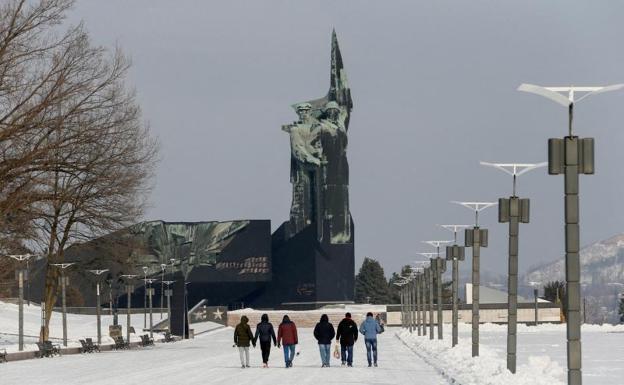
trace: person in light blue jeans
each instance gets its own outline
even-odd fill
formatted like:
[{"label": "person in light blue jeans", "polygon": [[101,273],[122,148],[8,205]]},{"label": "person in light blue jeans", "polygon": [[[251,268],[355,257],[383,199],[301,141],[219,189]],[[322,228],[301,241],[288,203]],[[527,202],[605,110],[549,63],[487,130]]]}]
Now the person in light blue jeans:
[{"label": "person in light blue jeans", "polygon": [[278,349],[283,343],[284,349],[284,354],[285,364],[287,368],[292,367],[292,363],[295,356],[295,347],[298,343],[298,338],[297,329],[294,323],[289,319],[288,315],[283,316],[283,322],[279,325],[278,330]]},{"label": "person in light blue jeans", "polygon": [[320,354],[322,362],[322,367],[330,367],[331,347],[331,343],[335,335],[335,331],[333,325],[330,323],[327,315],[323,314],[321,317],[320,322],[316,324],[313,332],[314,336],[318,342]]},{"label": "person in light blue jeans", "polygon": [[377,335],[384,331],[383,329],[378,321],[373,318],[373,314],[369,311],[366,318],[360,326],[360,332],[364,335],[367,354],[368,366],[371,367],[373,363],[376,368],[377,366]]}]

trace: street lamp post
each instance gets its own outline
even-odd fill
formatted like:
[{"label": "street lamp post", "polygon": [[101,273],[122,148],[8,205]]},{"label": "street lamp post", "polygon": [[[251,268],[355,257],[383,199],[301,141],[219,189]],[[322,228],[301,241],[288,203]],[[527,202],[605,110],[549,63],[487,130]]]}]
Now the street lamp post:
[{"label": "street lamp post", "polygon": [[452,201],[468,208],[475,212],[475,226],[471,229],[465,229],[465,247],[472,247],[472,339],[472,357],[479,356],[479,297],[480,275],[480,248],[488,246],[488,230],[479,228],[479,212],[484,210],[497,204],[496,202],[462,202]]},{"label": "street lamp post", "polygon": [[412,267],[413,275],[413,280],[415,303],[415,316],[417,333],[418,337],[422,335],[422,331],[423,321],[421,317],[422,306],[421,295],[421,285],[422,267]]},{"label": "street lamp post", "polygon": [[31,288],[30,279],[29,259],[30,258],[26,259],[26,271],[25,278],[27,290],[26,296],[27,302],[27,306],[30,307],[31,303],[30,286]]},{"label": "street lamp post", "polygon": [[160,306],[160,318],[162,321],[163,316],[163,312],[164,292],[164,281],[165,271],[167,266],[168,265],[164,263],[160,265],[161,269],[161,287]]},{"label": "street lamp post", "polygon": [[427,282],[426,267],[423,265],[422,271],[420,277],[420,282],[421,288],[420,292],[421,300],[421,315],[423,330],[422,335],[425,336],[427,335],[427,314],[426,309],[427,301],[426,297],[427,287]]},{"label": "street lamp post", "polygon": [[426,243],[436,248],[436,258],[432,259],[432,265],[435,266],[434,272],[437,285],[437,317],[438,339],[443,339],[443,320],[442,297],[442,275],[446,270],[446,260],[440,257],[440,246],[447,244],[452,242],[448,240],[441,241],[437,240],[433,241],[423,241]]},{"label": "street lamp post", "polygon": [[416,274],[414,281],[415,300],[416,304],[416,319],[417,335],[420,336],[422,335],[422,330],[421,317],[420,308],[421,310],[420,295],[420,287],[419,289],[420,283],[420,275]]},{"label": "street lamp post", "polygon": [[433,310],[433,266],[430,265],[429,267],[425,268],[425,272],[426,282],[428,289],[428,299],[429,321],[429,337],[431,340],[434,339],[434,333]]},{"label": "street lamp post", "polygon": [[459,246],[457,243],[457,233],[459,229],[466,229],[470,227],[469,225],[460,225],[455,224],[451,225],[439,225],[442,227],[453,232],[454,236],[454,241],[452,246],[446,246],[446,259],[452,261],[452,347],[456,346],[458,343],[458,297],[459,275],[459,261],[463,261],[465,258],[465,250],[464,246]]},{"label": "street lamp post", "polygon": [[[549,139],[548,146],[549,158],[548,165],[550,175],[564,174],[566,274],[567,341],[568,385],[582,385],[581,327],[580,304],[580,266],[579,251],[580,247],[579,222],[579,174],[594,174],[594,139],[574,137],[572,127],[574,105],[589,96],[610,91],[618,90],[624,88],[624,84],[619,84],[601,87],[545,87],[528,84],[523,84],[518,87],[519,91],[533,93],[550,99],[568,108],[568,135],[562,139],[556,138]],[[581,97],[575,100],[575,94],[584,93]],[[568,93],[566,97],[560,93]]]},{"label": "street lamp post", "polygon": [[29,254],[25,254],[21,255],[8,255],[7,257],[11,258],[18,261],[18,267],[16,272],[16,276],[18,283],[18,347],[19,351],[23,351],[24,347],[24,281],[28,279],[28,268],[24,269],[23,262],[28,263],[29,259],[35,255]]},{"label": "street lamp post", "polygon": [[144,273],[144,287],[143,285],[144,291],[144,304],[143,308],[144,318],[144,329],[147,328],[147,274],[149,270],[148,266],[143,266],[142,269]]},{"label": "street lamp post", "polygon": [[88,270],[96,276],[96,307],[97,329],[97,336],[98,344],[101,344],[101,308],[100,285],[100,280],[101,274],[108,271],[108,269],[104,269],[100,270]]},{"label": "street lamp post", "polygon": [[412,284],[411,280],[408,275],[405,279],[407,281],[405,284],[405,305],[407,325],[407,329],[412,334],[412,291],[409,289]]},{"label": "street lamp post", "polygon": [[59,281],[60,281],[62,298],[62,315],[63,337],[63,344],[66,348],[67,344],[67,326],[66,303],[66,287],[68,284],[68,277],[65,276],[65,270],[69,267],[75,263],[59,263],[50,265],[57,267],[61,270],[61,275]]},{"label": "street lamp post", "polygon": [[402,328],[405,328],[405,321],[404,302],[404,287],[403,289],[402,285],[396,285],[399,286],[400,303],[401,323]]},{"label": "street lamp post", "polygon": [[[172,291],[170,288],[170,284],[174,283],[176,281],[163,281],[163,283],[167,285],[167,288],[165,292],[165,296],[167,297],[167,317],[169,324],[171,321],[171,301]],[[169,330],[171,330],[171,328],[169,325]]]},{"label": "street lamp post", "polygon": [[146,281],[148,285],[147,292],[148,296],[149,312],[149,326],[150,338],[153,338],[153,302],[154,288],[150,286],[152,283],[158,281],[155,279],[151,279],[151,278],[146,280]]},{"label": "street lamp post", "polygon": [[[434,339],[434,315],[433,317],[434,309],[434,292],[435,288],[434,283],[435,268],[435,264],[430,260],[430,264],[429,267],[425,268],[425,277],[426,283],[429,289],[428,291],[428,295],[429,325],[430,339]],[[431,258],[437,254],[433,253],[419,253],[419,255],[423,256],[430,259]]]},{"label": "street lamp post", "polygon": [[412,274],[408,278],[408,282],[406,289],[408,293],[408,301],[409,305],[408,309],[409,313],[408,317],[409,323],[409,329],[411,334],[415,329],[415,307],[414,286],[414,282]]},{"label": "street lamp post", "polygon": [[137,275],[129,274],[121,275],[125,282],[125,286],[127,295],[127,311],[126,338],[128,345],[130,342],[131,317],[131,297],[134,290],[133,279],[137,277]]},{"label": "street lamp post", "polygon": [[517,177],[529,171],[546,166],[547,163],[538,163],[534,164],[526,163],[496,163],[480,162],[481,165],[493,167],[505,172],[513,177],[513,190],[512,195],[508,198],[499,198],[498,208],[499,210],[499,223],[509,223],[508,255],[508,320],[507,324],[508,328],[507,341],[507,368],[511,373],[516,373],[517,351],[517,307],[518,285],[518,249],[519,223],[529,223],[529,212],[530,202],[528,198],[519,198],[516,194]]}]

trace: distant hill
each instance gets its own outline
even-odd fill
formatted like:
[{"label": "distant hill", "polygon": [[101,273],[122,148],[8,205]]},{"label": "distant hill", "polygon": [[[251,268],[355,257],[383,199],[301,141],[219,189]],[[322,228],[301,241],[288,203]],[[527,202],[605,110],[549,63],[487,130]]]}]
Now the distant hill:
[{"label": "distant hill", "polygon": [[[624,234],[619,234],[608,239],[588,245],[580,250],[582,291],[587,308],[587,322],[614,322],[616,318],[617,295],[624,292],[624,286],[616,284],[624,284]],[[528,285],[532,282],[538,282],[542,286],[549,281],[560,280],[565,280],[565,259],[563,255],[555,261],[530,269],[521,279],[524,284]]]}]

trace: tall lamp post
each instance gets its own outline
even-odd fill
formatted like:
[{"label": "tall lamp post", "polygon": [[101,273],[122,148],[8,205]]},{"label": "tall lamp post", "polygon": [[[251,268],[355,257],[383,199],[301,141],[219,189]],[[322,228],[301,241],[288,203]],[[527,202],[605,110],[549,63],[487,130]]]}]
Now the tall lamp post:
[{"label": "tall lamp post", "polygon": [[11,258],[18,261],[18,267],[16,272],[16,276],[18,283],[18,313],[19,311],[18,320],[18,347],[19,351],[23,351],[24,347],[24,281],[28,279],[28,268],[24,269],[24,262],[28,263],[29,259],[35,255],[28,254],[24,254],[22,255],[7,255],[7,257]]},{"label": "tall lamp post", "polygon": [[461,225],[454,224],[450,225],[440,225],[441,227],[453,232],[454,236],[454,241],[452,246],[446,246],[446,259],[452,261],[452,347],[456,346],[458,343],[458,297],[459,275],[459,261],[463,261],[465,258],[465,250],[464,246],[459,246],[457,243],[457,232],[461,229],[466,229],[470,227],[469,225]]},{"label": "tall lamp post", "polygon": [[[433,278],[434,272],[434,268],[433,263],[430,263],[429,267],[425,267],[424,272],[425,277],[426,285],[429,289],[428,292],[428,300],[425,301],[428,302],[429,318],[429,338],[434,340],[434,324],[433,317],[434,289]],[[427,258],[431,258],[436,253],[420,253],[418,254],[424,256]]]},{"label": "tall lamp post", "polygon": [[443,320],[442,297],[442,275],[446,270],[446,260],[440,257],[440,246],[445,245],[453,241],[447,240],[435,240],[433,241],[423,241],[426,243],[436,248],[436,258],[432,259],[432,266],[435,266],[434,272],[437,285],[437,317],[438,339],[443,339]]},{"label": "tall lamp post", "polygon": [[496,202],[462,202],[452,201],[456,203],[475,211],[475,226],[471,229],[465,229],[465,247],[472,247],[472,339],[472,357],[479,356],[479,297],[480,275],[480,248],[488,246],[488,230],[479,228],[479,213],[484,210],[497,204]]},{"label": "tall lamp post", "polygon": [[144,287],[144,304],[143,308],[144,318],[144,327],[142,328],[146,329],[147,327],[147,274],[149,270],[148,266],[143,266],[142,268],[144,275],[144,279],[143,277],[144,284],[143,289]]},{"label": "tall lamp post", "polygon": [[407,277],[404,277],[405,281],[405,285],[403,287],[404,291],[404,295],[406,315],[406,327],[409,331],[411,334],[412,332],[411,307],[411,296],[410,289],[411,281],[409,276],[405,276]]},{"label": "tall lamp post", "polygon": [[414,331],[416,327],[416,323],[415,310],[416,309],[415,302],[415,279],[414,275],[411,270],[409,276],[407,277],[408,283],[406,288],[408,295],[408,301],[409,307],[408,306],[409,315],[408,315],[410,334]]},{"label": "tall lamp post", "polygon": [[67,327],[66,304],[66,286],[69,284],[68,279],[65,275],[65,270],[69,267],[75,263],[59,263],[55,264],[50,264],[60,269],[61,273],[60,279],[59,279],[61,287],[62,301],[62,315],[63,337],[63,344],[66,348],[67,344]]},{"label": "tall lamp post", "polygon": [[500,170],[512,176],[513,178],[513,184],[512,195],[508,198],[499,198],[499,202],[498,206],[499,212],[499,223],[509,223],[508,255],[508,320],[507,324],[508,328],[507,339],[507,368],[511,373],[516,373],[517,351],[517,307],[518,285],[518,249],[519,223],[529,223],[529,215],[530,202],[528,198],[520,198],[516,195],[517,177],[529,171],[546,166],[547,163],[498,163],[480,162],[481,165],[492,167]]},{"label": "tall lamp post", "polygon": [[127,297],[127,307],[126,336],[127,342],[129,345],[130,341],[131,317],[131,297],[134,290],[133,279],[137,277],[137,275],[131,274],[120,275],[123,280],[124,279],[125,286]]},{"label": "tall lamp post", "polygon": [[422,335],[425,336],[427,335],[427,311],[426,307],[427,303],[427,283],[428,277],[427,268],[423,262],[422,271],[420,277],[420,281],[421,313],[422,313],[421,317],[423,326],[423,330]]},{"label": "tall lamp post", "polygon": [[415,303],[416,321],[417,335],[420,336],[422,335],[422,328],[423,324],[421,316],[422,306],[420,289],[421,287],[422,267],[411,267],[414,274],[413,283],[414,287]]},{"label": "tall lamp post", "polygon": [[[593,87],[545,87],[529,84],[521,84],[518,90],[543,96],[568,108],[568,135],[562,139],[556,138],[549,139],[548,146],[549,158],[548,163],[550,175],[564,174],[565,228],[566,269],[567,337],[568,385],[582,385],[581,325],[580,304],[580,266],[579,251],[580,247],[579,222],[579,174],[594,174],[594,139],[574,137],[572,127],[574,105],[587,97],[601,93],[618,90],[624,88],[624,84]],[[581,98],[575,99],[577,94],[582,94]],[[567,92],[567,97],[562,94]]]},{"label": "tall lamp post", "polygon": [[98,344],[101,344],[101,307],[100,286],[100,282],[101,274],[108,271],[108,269],[104,269],[100,270],[88,270],[96,276],[96,307],[97,329],[97,336]]},{"label": "tall lamp post", "polygon": [[30,286],[31,288],[30,279],[29,259],[30,258],[26,259],[26,272],[25,277],[27,292],[26,291],[27,306],[29,306],[30,308],[31,303]]},{"label": "tall lamp post", "polygon": [[160,318],[162,321],[163,316],[163,312],[164,294],[164,278],[167,265],[168,264],[162,264],[160,265],[161,269],[161,287],[160,306]]},{"label": "tall lamp post", "polygon": [[[165,295],[167,298],[167,316],[168,322],[171,322],[171,297],[173,293],[171,289],[170,288],[170,284],[174,283],[176,281],[163,281],[163,283],[167,285],[166,292],[165,290]],[[171,330],[171,328],[169,325],[169,330]]]},{"label": "tall lamp post", "polygon": [[149,312],[149,326],[150,338],[153,338],[153,300],[154,288],[152,287],[152,283],[158,281],[155,279],[150,278],[146,280],[148,286],[147,291],[148,298]]}]

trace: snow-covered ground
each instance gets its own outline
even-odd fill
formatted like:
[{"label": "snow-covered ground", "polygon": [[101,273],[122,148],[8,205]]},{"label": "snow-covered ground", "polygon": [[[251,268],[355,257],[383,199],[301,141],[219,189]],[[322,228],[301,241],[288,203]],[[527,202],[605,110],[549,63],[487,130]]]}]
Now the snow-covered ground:
[{"label": "snow-covered ground", "polygon": [[[450,348],[451,326],[444,324],[445,339],[441,341],[417,336],[399,328],[389,328],[379,338],[379,368],[367,368],[364,344],[361,340],[356,343],[354,368],[342,368],[336,359],[332,359],[333,368],[321,369],[317,345],[310,329],[300,328],[300,355],[296,358],[293,369],[283,369],[282,350],[272,348],[271,369],[262,369],[259,348],[252,350],[251,369],[239,369],[238,351],[232,347],[232,329],[208,322],[192,325],[198,335],[195,339],[171,344],[158,344],[151,348],[86,355],[65,355],[60,357],[11,362],[0,365],[1,384],[109,384],[114,383],[137,384],[168,384],[172,383],[201,384],[235,380],[237,384],[315,384],[319,381],[344,384],[406,384],[419,383],[428,385],[447,384],[452,380],[463,385],[563,385],[566,381],[566,354],[565,325],[541,325],[537,327],[518,326],[518,373],[514,376],[506,370],[506,325],[481,324],[481,341],[480,358],[471,358],[470,338],[471,328],[469,324],[460,324],[460,345],[455,348]],[[582,328],[584,385],[610,385],[621,384],[624,377],[624,326],[604,326],[586,325]],[[5,348],[10,352],[17,350],[17,306],[0,302],[0,349]],[[68,315],[70,346],[77,346],[79,338],[96,337],[96,316]],[[38,307],[32,306],[25,309],[26,350],[35,350],[40,324]],[[61,314],[55,313],[52,319],[51,338],[61,339]],[[143,324],[143,314],[135,314],[131,321],[139,334]],[[103,334],[106,335],[111,316],[105,315],[103,319]],[[119,320],[125,330],[125,315],[121,314]],[[155,322],[161,318],[157,313]]]},{"label": "snow-covered ground", "polygon": [[414,384],[439,385],[448,383],[437,371],[415,356],[395,335],[391,329],[379,337],[379,368],[367,368],[364,343],[361,339],[356,342],[354,368],[341,367],[339,361],[332,357],[331,368],[320,368],[320,359],[317,345],[310,329],[303,328],[299,330],[300,344],[297,349],[301,353],[294,361],[293,368],[284,369],[282,349],[272,348],[268,369],[262,369],[260,348],[251,349],[251,369],[241,369],[237,349],[233,348],[233,328],[224,328],[205,333],[192,340],[127,351],[114,351],[95,354],[67,355],[60,357],[12,362],[0,365],[2,385],[73,384],[107,385],[114,384],[142,385],[147,384],[215,384],[226,383],[263,385],[332,383],[330,384]]},{"label": "snow-covered ground", "polygon": [[[537,327],[518,325],[518,363],[517,372],[514,376],[506,370],[506,325],[485,324],[480,327],[480,358],[471,358],[471,324],[460,324],[459,335],[460,339],[458,347],[451,348],[451,326],[445,324],[443,341],[437,340],[437,330],[433,341],[429,340],[429,336],[419,338],[415,332],[411,335],[405,331],[401,331],[397,334],[419,356],[461,384],[514,385],[526,384],[535,385],[563,385],[566,381],[566,325],[541,325]],[[582,330],[583,362],[584,385],[612,385],[621,384],[624,377],[624,325],[616,326],[585,325]]]}]

